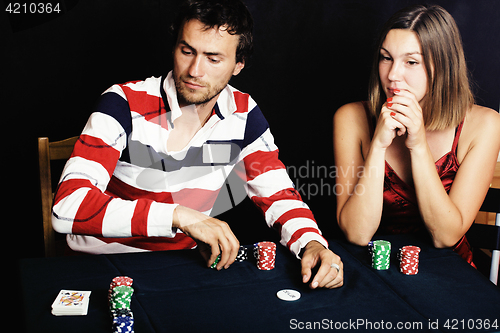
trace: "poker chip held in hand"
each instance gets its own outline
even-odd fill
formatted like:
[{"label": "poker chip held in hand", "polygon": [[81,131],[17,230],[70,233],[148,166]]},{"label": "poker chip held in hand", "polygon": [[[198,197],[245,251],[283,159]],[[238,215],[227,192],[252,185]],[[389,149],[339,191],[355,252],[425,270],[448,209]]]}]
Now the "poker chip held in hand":
[{"label": "poker chip held in hand", "polygon": [[211,264],[210,268],[215,269],[221,258],[221,257],[220,253],[216,258],[214,262]]},{"label": "poker chip held in hand", "polygon": [[272,242],[259,242],[254,244],[254,256],[257,260],[257,268],[261,270],[270,270],[274,269],[275,265],[276,249],[276,244]]},{"label": "poker chip held in hand", "polygon": [[419,258],[420,248],[416,246],[405,246],[400,249],[399,257],[400,263],[400,272],[407,275],[414,275],[418,273]]},{"label": "poker chip held in hand", "polygon": [[110,288],[108,292],[108,299],[110,311],[113,318],[112,327],[113,333],[124,332],[134,332],[134,318],[131,309],[131,300],[134,290],[132,287],[133,279],[123,276],[118,276],[113,279],[110,285]]}]

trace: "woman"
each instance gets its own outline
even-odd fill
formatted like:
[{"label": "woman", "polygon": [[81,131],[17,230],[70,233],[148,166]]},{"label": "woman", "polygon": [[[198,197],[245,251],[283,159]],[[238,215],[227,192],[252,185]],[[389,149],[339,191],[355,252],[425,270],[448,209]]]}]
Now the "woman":
[{"label": "woman", "polygon": [[467,70],[459,31],[451,15],[439,6],[425,6],[417,5],[400,10],[387,22],[380,37],[370,80],[368,102],[349,103],[338,109],[334,117],[334,154],[336,166],[340,171],[336,182],[345,190],[337,196],[337,221],[350,242],[365,246],[375,233],[415,233],[427,230],[435,247],[451,247],[473,265],[470,247],[464,235],[471,225],[483,201],[491,181],[500,147],[500,115],[494,110],[476,105],[469,86]]}]

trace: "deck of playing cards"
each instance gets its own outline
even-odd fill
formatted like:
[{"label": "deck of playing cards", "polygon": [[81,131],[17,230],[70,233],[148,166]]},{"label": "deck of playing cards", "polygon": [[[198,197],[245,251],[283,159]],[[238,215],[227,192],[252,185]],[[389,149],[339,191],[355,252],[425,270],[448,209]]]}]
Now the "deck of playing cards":
[{"label": "deck of playing cards", "polygon": [[52,314],[56,316],[83,315],[87,315],[90,293],[91,295],[91,291],[61,290],[52,305]]}]

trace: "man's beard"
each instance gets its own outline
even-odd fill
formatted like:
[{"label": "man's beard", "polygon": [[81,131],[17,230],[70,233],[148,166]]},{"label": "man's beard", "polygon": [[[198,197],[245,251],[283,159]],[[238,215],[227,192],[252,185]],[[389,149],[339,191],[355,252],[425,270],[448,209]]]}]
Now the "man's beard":
[{"label": "man's beard", "polygon": [[[222,90],[226,87],[229,81],[219,85],[213,86],[205,82],[200,81],[196,79],[183,75],[181,75],[178,79],[174,72],[174,78],[177,94],[178,103],[181,105],[183,104],[188,105],[196,104],[194,105],[202,105],[207,103],[211,101],[214,97],[219,95]],[[194,94],[195,90],[187,87],[183,85],[183,81],[191,82],[202,85],[206,91],[205,93],[201,94]]]}]

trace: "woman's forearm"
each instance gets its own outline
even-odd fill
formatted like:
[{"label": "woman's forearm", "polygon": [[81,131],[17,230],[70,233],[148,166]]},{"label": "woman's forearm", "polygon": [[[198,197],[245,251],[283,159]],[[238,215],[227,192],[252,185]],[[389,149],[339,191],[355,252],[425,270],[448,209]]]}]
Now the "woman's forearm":
[{"label": "woman's forearm", "polygon": [[382,214],[383,200],[383,192],[385,168],[385,149],[378,149],[372,146],[367,155],[364,166],[362,168],[361,177],[352,180],[356,185],[344,199],[344,203],[338,213],[339,225],[350,241],[356,244],[365,245],[369,242],[379,226]]},{"label": "woman's forearm", "polygon": [[451,199],[446,191],[436,170],[435,162],[427,146],[419,150],[415,149],[411,150],[411,162],[414,185],[419,209],[422,218],[433,239],[435,247],[450,247],[457,243],[463,235],[463,219],[460,211]]}]

